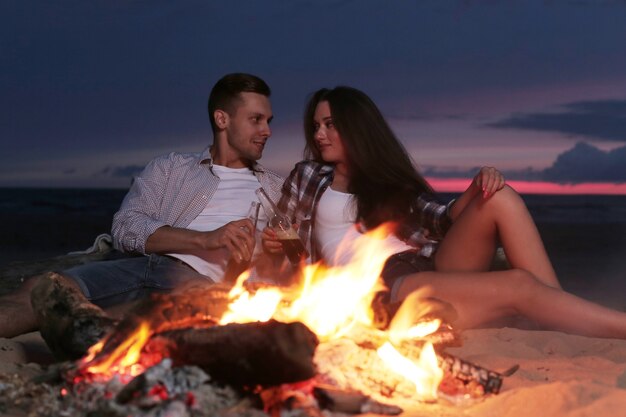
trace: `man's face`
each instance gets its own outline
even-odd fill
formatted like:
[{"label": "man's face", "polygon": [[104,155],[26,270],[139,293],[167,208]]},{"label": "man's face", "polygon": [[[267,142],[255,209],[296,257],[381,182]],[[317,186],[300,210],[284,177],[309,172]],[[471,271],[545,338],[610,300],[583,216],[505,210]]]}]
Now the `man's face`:
[{"label": "man's face", "polygon": [[241,100],[237,103],[233,114],[229,114],[229,122],[226,128],[228,150],[233,153],[235,157],[244,160],[255,161],[261,158],[264,147],[267,140],[271,134],[270,123],[273,117],[269,98],[260,94],[248,92],[240,93]]}]

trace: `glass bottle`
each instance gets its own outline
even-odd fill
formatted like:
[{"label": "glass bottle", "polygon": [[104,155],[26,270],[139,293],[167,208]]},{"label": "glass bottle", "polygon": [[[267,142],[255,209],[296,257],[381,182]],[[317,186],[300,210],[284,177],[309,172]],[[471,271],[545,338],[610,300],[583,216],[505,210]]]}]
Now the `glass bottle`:
[{"label": "glass bottle", "polygon": [[293,265],[299,264],[302,260],[307,258],[309,255],[304,246],[296,231],[293,227],[289,219],[281,213],[273,202],[262,188],[256,190],[257,196],[268,218],[268,226],[273,229],[282,245],[283,249],[289,260]]},{"label": "glass bottle", "polygon": [[[232,258],[230,258],[226,266],[224,276],[224,282],[233,283],[239,276],[239,275],[250,268],[252,259],[244,260],[237,262]],[[246,216],[253,224],[254,229],[251,232],[255,239],[255,245],[256,247],[257,230],[257,226],[260,204],[254,200],[251,204]],[[250,250],[252,256],[254,252],[254,245]]]}]

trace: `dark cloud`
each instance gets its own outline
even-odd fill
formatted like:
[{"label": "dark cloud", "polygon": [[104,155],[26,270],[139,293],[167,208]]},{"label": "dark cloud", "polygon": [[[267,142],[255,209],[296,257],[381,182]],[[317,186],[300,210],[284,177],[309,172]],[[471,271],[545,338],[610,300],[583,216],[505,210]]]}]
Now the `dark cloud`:
[{"label": "dark cloud", "polygon": [[[552,166],[542,170],[538,170],[531,167],[520,170],[511,170],[503,171],[506,178],[512,180],[537,181],[545,181],[561,183],[606,182],[612,182],[621,183],[626,182],[626,146],[617,148],[606,152],[584,142],[579,142],[570,149],[558,155]],[[426,177],[449,178],[471,178],[477,173],[480,167],[471,168],[467,170],[454,169],[439,169],[432,167],[426,167],[422,172]]]},{"label": "dark cloud", "polygon": [[[446,178],[472,178],[477,174],[481,167],[477,166],[467,169],[450,168],[444,169],[433,167],[425,167],[421,172],[425,177]],[[543,171],[530,167],[520,170],[504,170],[503,173],[506,178],[512,180],[537,181],[543,180]]]},{"label": "dark cloud", "polygon": [[590,139],[601,139],[626,142],[626,100],[598,100],[594,101],[582,101],[565,104],[560,107],[563,111],[555,112],[516,114],[498,122],[487,124],[488,127],[540,131],[556,132],[574,136],[581,136]]},{"label": "dark cloud", "polygon": [[136,165],[119,166],[115,166],[109,165],[100,171],[96,173],[96,176],[115,178],[131,178],[140,173],[144,168],[144,166]]},{"label": "dark cloud", "polygon": [[626,146],[618,148],[608,152],[603,151],[583,142],[576,144],[573,148],[559,155],[553,165],[543,171],[543,179],[547,181],[562,182],[626,182]]}]

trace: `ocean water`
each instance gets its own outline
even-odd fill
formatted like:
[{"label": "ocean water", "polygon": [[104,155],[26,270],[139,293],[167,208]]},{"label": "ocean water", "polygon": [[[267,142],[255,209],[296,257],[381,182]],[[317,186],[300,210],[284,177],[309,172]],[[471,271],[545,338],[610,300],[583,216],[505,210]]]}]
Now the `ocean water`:
[{"label": "ocean water", "polygon": [[[118,209],[127,191],[123,189],[55,189],[23,188],[0,188],[0,214],[7,215],[18,213],[37,215],[68,214],[95,215],[113,215]],[[626,195],[546,195],[530,194],[522,196],[537,223],[626,223]],[[441,194],[442,201],[447,201],[457,194]]]},{"label": "ocean water", "polygon": [[96,215],[109,214],[113,215],[118,210],[127,190],[123,189],[59,189],[37,188],[0,188],[0,213],[5,214],[18,213],[26,213],[35,215],[50,214],[91,214]]},{"label": "ocean water", "polygon": [[[560,223],[589,224],[626,223],[626,195],[557,195],[535,194],[526,194],[522,197],[536,223]],[[446,201],[457,196],[456,194],[441,194],[442,200]]]}]

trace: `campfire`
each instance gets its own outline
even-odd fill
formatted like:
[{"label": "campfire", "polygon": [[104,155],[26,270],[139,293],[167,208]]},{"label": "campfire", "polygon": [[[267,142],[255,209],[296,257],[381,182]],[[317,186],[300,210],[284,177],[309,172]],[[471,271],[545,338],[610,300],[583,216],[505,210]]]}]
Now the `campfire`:
[{"label": "campfire", "polygon": [[[33,304],[41,298],[41,305],[35,308],[42,326],[42,334],[51,349],[60,356],[81,357],[51,368],[47,382],[54,380],[61,398],[92,402],[81,407],[97,413],[115,415],[205,415],[236,413],[243,409],[280,415],[283,410],[296,409],[303,415],[318,415],[321,408],[344,413],[400,414],[403,406],[438,402],[476,400],[499,392],[504,374],[490,371],[445,353],[445,347],[459,345],[459,336],[450,325],[453,310],[446,304],[429,298],[426,291],[414,293],[398,306],[381,302],[385,289],[378,277],[389,254],[381,241],[390,229],[384,226],[362,237],[356,244],[356,253],[349,265],[331,268],[322,265],[302,266],[297,286],[282,287],[250,283],[245,271],[231,289],[220,285],[191,288],[175,294],[159,295],[140,303],[120,322],[114,322],[84,302],[74,289],[65,286],[51,274],[48,285],[33,295]],[[181,414],[171,411],[172,407],[185,411]]]}]

